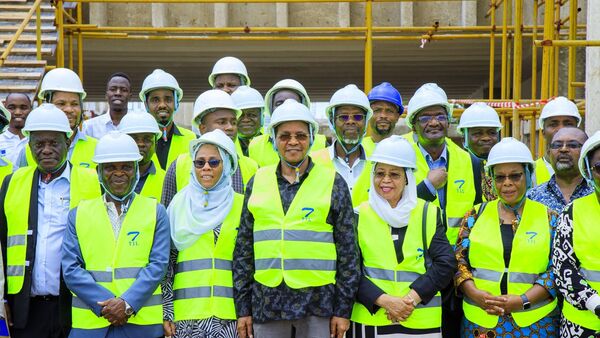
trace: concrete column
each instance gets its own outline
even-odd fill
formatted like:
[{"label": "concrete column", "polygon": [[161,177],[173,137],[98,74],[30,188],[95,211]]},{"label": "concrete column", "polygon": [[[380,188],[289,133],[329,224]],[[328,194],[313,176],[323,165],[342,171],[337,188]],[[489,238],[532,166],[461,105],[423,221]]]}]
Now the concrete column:
[{"label": "concrete column", "polygon": [[477,1],[467,0],[463,0],[461,6],[461,26],[475,26],[477,23]]},{"label": "concrete column", "polygon": [[165,27],[166,25],[166,4],[164,3],[153,3],[151,4],[152,8],[152,26],[155,27]]},{"label": "concrete column", "polygon": [[214,26],[218,28],[221,27],[227,27],[228,25],[228,4],[226,3],[215,3],[214,6]]},{"label": "concrete column", "polygon": [[408,27],[413,26],[413,2],[401,2],[400,5],[400,26],[404,27]]},{"label": "concrete column", "polygon": [[89,18],[90,24],[101,26],[108,26],[108,14],[107,16],[108,8],[108,3],[89,3]]},{"label": "concrete column", "polygon": [[[600,107],[600,48],[596,47],[588,47],[586,50],[586,82],[585,91],[586,105],[585,126],[586,132],[590,135],[600,129],[600,113],[597,108]],[[588,1],[587,18],[587,40],[600,40],[600,21],[596,19],[600,16],[600,1]]]},{"label": "concrete column", "polygon": [[288,27],[289,25],[288,16],[289,18],[288,9],[288,3],[276,3],[276,26],[279,27]]},{"label": "concrete column", "polygon": [[345,2],[342,2],[338,3],[338,17],[339,27],[349,27],[350,25],[350,3]]}]

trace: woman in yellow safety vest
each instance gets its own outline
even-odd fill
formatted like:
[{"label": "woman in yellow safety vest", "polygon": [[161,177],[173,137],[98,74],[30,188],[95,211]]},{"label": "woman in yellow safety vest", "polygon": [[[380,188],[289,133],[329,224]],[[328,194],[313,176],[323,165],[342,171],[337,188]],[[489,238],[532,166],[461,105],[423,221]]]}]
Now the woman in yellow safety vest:
[{"label": "woman in yellow safety vest", "polygon": [[598,221],[600,217],[600,130],[584,143],[579,160],[579,168],[583,176],[595,189],[595,193],[575,200],[564,209],[560,217],[553,249],[554,270],[557,288],[564,297],[560,330],[560,337],[568,338],[591,337],[597,337],[600,330],[600,268],[600,254],[598,250],[598,238],[600,238],[600,225]]},{"label": "woman in yellow safety vest", "polygon": [[413,172],[416,168],[416,155],[410,143],[400,136],[392,136],[378,143],[370,159],[373,163],[368,201],[362,203],[358,208],[358,241],[361,253],[363,274],[351,318],[354,323],[347,337],[388,337],[393,338],[416,337],[441,337],[441,299],[440,290],[451,282],[456,263],[452,249],[445,234],[445,229],[439,208],[417,198],[415,178]]},{"label": "woman in yellow safety vest", "polygon": [[550,258],[552,241],[557,215],[544,205],[526,198],[526,192],[532,185],[532,175],[534,164],[530,151],[525,144],[513,138],[504,138],[492,148],[489,154],[486,169],[493,180],[493,187],[499,199],[475,206],[463,219],[455,249],[458,266],[458,271],[455,276],[455,284],[463,296],[464,317],[461,329],[461,337],[558,337],[558,319],[556,307],[556,293]]},{"label": "woman in yellow safety vest", "polygon": [[174,336],[180,338],[209,338],[213,337],[232,338],[237,337],[235,308],[233,298],[232,266],[233,252],[243,204],[243,196],[234,192],[231,177],[235,172],[238,164],[235,146],[232,140],[222,131],[218,129],[204,134],[199,139],[190,142],[190,154],[194,160],[192,165],[190,183],[175,195],[167,210],[171,225],[171,237],[173,245],[166,281],[163,285],[163,294],[165,306],[165,336]]}]

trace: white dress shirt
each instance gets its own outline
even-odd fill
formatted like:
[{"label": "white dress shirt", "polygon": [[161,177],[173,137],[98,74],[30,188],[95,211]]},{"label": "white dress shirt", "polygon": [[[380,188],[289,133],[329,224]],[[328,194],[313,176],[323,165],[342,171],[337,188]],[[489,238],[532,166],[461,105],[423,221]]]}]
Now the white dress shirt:
[{"label": "white dress shirt", "polygon": [[352,166],[350,167],[344,158],[336,155],[335,150],[335,146],[338,141],[334,141],[333,144],[328,147],[329,154],[334,164],[336,170],[342,177],[346,182],[351,192],[355,184],[362,172],[365,167],[366,160],[364,148],[361,144],[357,150],[361,152],[359,158],[355,160]]},{"label": "white dress shirt", "polygon": [[33,266],[31,292],[33,296],[42,295],[59,295],[61,266],[62,255],[61,251],[64,233],[67,225],[67,220],[70,203],[70,176],[71,166],[67,162],[67,167],[60,176],[54,179],[48,183],[44,183],[40,177],[38,192],[38,213],[37,236],[35,252],[35,260]]},{"label": "white dress shirt", "polygon": [[87,135],[99,139],[106,134],[111,131],[117,131],[118,126],[113,124],[111,117],[109,112],[106,113],[85,121],[84,120],[83,127],[83,132]]},{"label": "white dress shirt", "polygon": [[7,129],[6,131],[0,134],[0,156],[4,156],[10,161],[14,164],[17,160],[20,153],[24,148],[28,141],[28,138],[21,139],[18,135],[14,134]]}]

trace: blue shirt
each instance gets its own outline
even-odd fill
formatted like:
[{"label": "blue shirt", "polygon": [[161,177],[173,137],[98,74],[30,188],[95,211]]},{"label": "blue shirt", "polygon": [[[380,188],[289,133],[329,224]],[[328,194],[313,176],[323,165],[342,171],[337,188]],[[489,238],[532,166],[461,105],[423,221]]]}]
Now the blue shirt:
[{"label": "blue shirt", "polygon": [[562,193],[556,181],[555,175],[552,175],[549,181],[533,188],[528,191],[527,196],[530,199],[542,203],[559,214],[567,204],[571,203],[575,199],[589,195],[594,192],[594,188],[587,184],[584,178],[580,184],[578,184],[573,193],[570,201],[565,201]]},{"label": "blue shirt", "polygon": [[[418,145],[420,150],[426,161],[429,168],[430,169],[446,168],[447,164],[447,149],[445,144],[444,148],[439,158],[434,161],[429,153],[419,144]],[[437,195],[440,203],[440,206],[444,206],[445,196],[445,186],[443,186],[439,189],[436,190],[433,184],[426,178],[423,181],[427,187],[432,195]]]},{"label": "blue shirt", "polygon": [[38,211],[37,234],[35,253],[35,261],[33,266],[32,275],[31,293],[33,296],[42,295],[51,295],[58,296],[60,287],[61,259],[62,261],[61,248],[66,227],[70,203],[70,176],[71,166],[67,162],[67,166],[61,175],[48,183],[44,183],[40,177],[38,192]]}]

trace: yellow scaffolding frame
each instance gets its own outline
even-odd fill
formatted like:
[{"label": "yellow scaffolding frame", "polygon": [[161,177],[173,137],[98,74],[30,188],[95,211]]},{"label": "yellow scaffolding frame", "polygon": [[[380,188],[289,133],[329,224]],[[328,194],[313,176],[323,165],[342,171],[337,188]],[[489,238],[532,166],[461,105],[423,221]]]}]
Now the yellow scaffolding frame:
[{"label": "yellow scaffolding frame", "polygon": [[[74,60],[75,38],[77,51],[77,72],[83,80],[83,39],[125,39],[146,40],[161,39],[184,40],[307,40],[336,41],[351,40],[364,41],[364,88],[366,92],[372,88],[373,40],[403,41],[473,39],[489,39],[489,68],[487,100],[476,100],[489,102],[508,101],[519,103],[535,102],[538,97],[543,101],[558,94],[558,48],[568,47],[568,97],[574,101],[576,88],[584,87],[585,83],[576,81],[576,48],[586,46],[600,46],[600,41],[577,40],[587,26],[578,24],[578,0],[491,0],[487,13],[491,24],[480,26],[441,26],[436,22],[430,26],[410,27],[378,27],[373,24],[373,3],[410,2],[414,0],[150,0],[75,0],[76,10],[64,10],[64,0],[54,0],[58,41],[56,52],[56,67],[65,67],[65,40],[67,40],[69,67],[75,68]],[[365,3],[364,26],[348,27],[126,27],[99,26],[83,23],[82,3],[163,3],[167,4],[204,3],[342,3]],[[544,152],[543,139],[539,130],[536,137],[535,119],[539,116],[540,105],[526,108],[497,108],[504,126],[503,136],[521,137],[521,121],[529,121],[530,147],[540,155]],[[36,56],[41,60],[41,29],[40,6],[42,0],[36,0],[15,34],[0,57],[0,67],[4,62],[32,17],[36,12]],[[523,39],[531,40],[532,68],[531,99],[522,99],[522,83]],[[495,93],[496,77],[496,41],[501,38],[501,61],[499,99]],[[523,1],[533,2],[532,25],[523,25]],[[539,9],[543,6],[544,17],[543,28],[543,40],[538,39],[538,26]],[[538,48],[542,48],[541,82],[538,87]],[[569,16],[561,20],[560,8],[569,1]],[[502,6],[500,30],[496,25],[499,7]],[[464,0],[419,0],[420,2],[459,1]],[[568,33],[560,32],[568,27]]]}]

